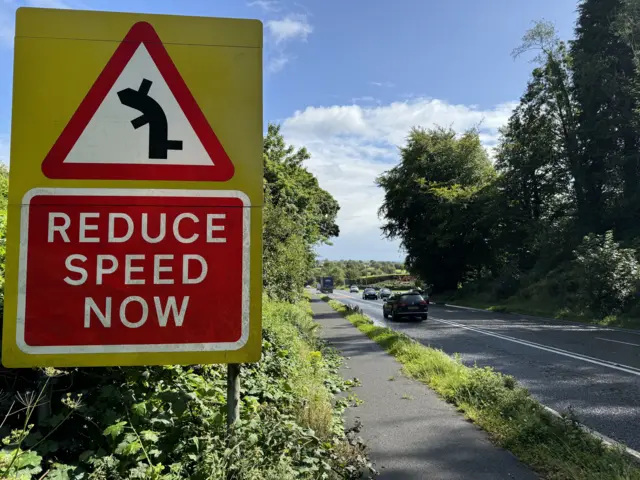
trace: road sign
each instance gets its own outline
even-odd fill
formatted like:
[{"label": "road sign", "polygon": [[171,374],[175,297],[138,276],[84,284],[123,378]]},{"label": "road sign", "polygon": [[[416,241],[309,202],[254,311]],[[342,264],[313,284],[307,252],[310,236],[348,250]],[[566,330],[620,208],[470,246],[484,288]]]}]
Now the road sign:
[{"label": "road sign", "polygon": [[262,161],[261,24],[257,21],[21,8],[17,13],[3,348],[2,364],[12,367],[222,363],[241,363],[259,360],[261,347],[261,245]]}]

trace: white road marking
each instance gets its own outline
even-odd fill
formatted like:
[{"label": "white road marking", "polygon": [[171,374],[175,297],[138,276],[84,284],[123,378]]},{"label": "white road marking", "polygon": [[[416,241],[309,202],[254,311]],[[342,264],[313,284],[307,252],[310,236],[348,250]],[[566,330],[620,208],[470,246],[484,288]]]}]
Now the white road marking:
[{"label": "white road marking", "polygon": [[633,346],[640,347],[640,344],[633,343],[620,341],[602,338],[600,337],[594,337],[599,340],[617,343]]},{"label": "white road marking", "polygon": [[[639,376],[640,376],[640,369],[622,364],[607,361],[550,346],[528,341],[505,335],[491,332],[477,328],[464,325],[451,321],[435,318],[431,315],[429,318],[437,322],[446,324],[478,333],[534,348],[590,363]],[[359,301],[359,299],[349,296],[338,295],[346,299],[355,301],[358,303],[365,303]],[[613,341],[596,337],[602,340]],[[626,342],[616,342],[619,343],[628,343]]]},{"label": "white road marking", "polygon": [[433,321],[446,324],[503,340],[556,354],[575,359],[620,371],[634,375],[640,376],[640,370],[634,367],[606,361],[584,355],[553,347],[523,340],[500,334],[488,332],[480,329],[441,319],[430,317]]}]

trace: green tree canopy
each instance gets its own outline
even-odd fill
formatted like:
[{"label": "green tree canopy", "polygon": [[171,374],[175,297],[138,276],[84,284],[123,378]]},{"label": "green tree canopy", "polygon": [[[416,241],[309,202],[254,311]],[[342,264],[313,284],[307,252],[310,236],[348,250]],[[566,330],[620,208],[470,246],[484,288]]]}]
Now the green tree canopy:
[{"label": "green tree canopy", "polygon": [[326,191],[320,187],[317,180],[305,167],[303,163],[311,157],[305,148],[296,149],[285,142],[278,125],[269,124],[267,134],[264,140],[264,209],[263,232],[263,282],[266,292],[273,297],[294,300],[300,296],[304,283],[313,276],[312,271],[315,261],[314,247],[319,244],[329,242],[330,238],[338,236],[339,229],[336,223],[336,218],[339,208],[338,202]]},{"label": "green tree canopy", "polygon": [[376,183],[385,190],[385,197],[379,213],[386,219],[382,230],[388,238],[400,238],[407,253],[407,265],[412,272],[430,280],[444,288],[455,286],[466,270],[477,263],[487,252],[485,226],[475,212],[474,199],[495,179],[495,172],[480,141],[477,130],[470,130],[459,136],[451,129],[436,128],[428,130],[414,127],[409,134],[407,143],[401,150],[401,163],[378,178]]}]

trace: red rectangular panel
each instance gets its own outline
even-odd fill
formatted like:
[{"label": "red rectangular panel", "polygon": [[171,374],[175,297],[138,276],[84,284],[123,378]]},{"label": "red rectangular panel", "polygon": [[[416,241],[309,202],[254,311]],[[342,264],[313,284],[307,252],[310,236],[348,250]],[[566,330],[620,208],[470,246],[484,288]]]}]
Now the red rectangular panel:
[{"label": "red rectangular panel", "polygon": [[234,343],[242,336],[243,301],[243,268],[244,212],[243,203],[239,198],[199,197],[110,196],[50,195],[40,194],[31,199],[29,208],[24,323],[24,342],[30,347],[69,346],[94,346]]}]

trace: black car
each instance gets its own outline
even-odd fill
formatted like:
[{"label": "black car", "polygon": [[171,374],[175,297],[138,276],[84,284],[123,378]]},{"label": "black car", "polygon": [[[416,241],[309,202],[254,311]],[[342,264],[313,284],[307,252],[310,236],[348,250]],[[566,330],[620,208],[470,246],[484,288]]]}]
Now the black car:
[{"label": "black car", "polygon": [[428,315],[428,308],[429,302],[419,293],[408,293],[392,295],[383,305],[383,315],[385,319],[390,317],[394,321],[398,320],[403,317],[407,317],[419,320],[426,320]]},{"label": "black car", "polygon": [[392,291],[390,289],[386,288],[382,288],[379,292],[379,298],[381,299],[388,298],[392,295]]},{"label": "black car", "polygon": [[369,299],[377,300],[378,298],[378,294],[375,289],[371,288],[366,288],[363,292],[362,298],[366,300]]}]

